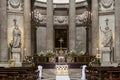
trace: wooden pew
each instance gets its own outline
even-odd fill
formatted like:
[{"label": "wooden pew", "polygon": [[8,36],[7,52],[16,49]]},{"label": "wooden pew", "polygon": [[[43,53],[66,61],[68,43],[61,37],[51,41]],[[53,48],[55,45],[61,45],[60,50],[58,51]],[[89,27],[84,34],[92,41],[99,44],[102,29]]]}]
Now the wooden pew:
[{"label": "wooden pew", "polygon": [[7,76],[8,78],[7,74],[0,74],[0,80],[7,80]]},{"label": "wooden pew", "polygon": [[[120,80],[120,67],[87,67],[86,70],[87,68],[86,72],[87,76],[87,80],[116,80]],[[118,75],[118,73],[119,73],[119,74]],[[98,79],[96,79],[96,78],[97,78]]]},{"label": "wooden pew", "polygon": [[29,80],[33,80],[33,78],[35,75],[35,69],[31,67],[11,67],[9,68],[0,68],[0,80],[2,79],[3,80],[24,80],[22,79]]}]

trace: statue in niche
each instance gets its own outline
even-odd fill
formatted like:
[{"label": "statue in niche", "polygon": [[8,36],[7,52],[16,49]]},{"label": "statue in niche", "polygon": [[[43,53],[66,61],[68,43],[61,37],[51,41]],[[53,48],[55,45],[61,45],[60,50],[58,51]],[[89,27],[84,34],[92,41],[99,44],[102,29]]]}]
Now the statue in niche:
[{"label": "statue in niche", "polygon": [[15,48],[20,48],[21,46],[21,33],[20,29],[19,29],[17,24],[16,23],[17,20],[15,19],[13,20],[14,24],[13,35],[12,47]]},{"label": "statue in niche", "polygon": [[104,35],[103,42],[102,43],[104,47],[111,47],[112,43],[112,31],[108,26],[108,21],[110,20],[106,19],[105,22],[106,20],[106,26],[103,31],[100,26],[101,33],[102,31]]}]

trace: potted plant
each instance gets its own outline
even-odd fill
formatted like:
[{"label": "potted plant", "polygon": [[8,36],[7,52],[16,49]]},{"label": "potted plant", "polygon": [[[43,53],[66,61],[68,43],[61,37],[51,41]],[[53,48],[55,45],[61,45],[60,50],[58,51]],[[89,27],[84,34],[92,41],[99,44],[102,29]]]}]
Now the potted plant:
[{"label": "potted plant", "polygon": [[46,62],[46,56],[45,52],[41,51],[37,53],[37,57],[35,58],[37,58],[37,62]]},{"label": "potted plant", "polygon": [[76,55],[77,54],[75,50],[71,50],[71,51],[65,53],[65,54],[67,58],[67,62],[74,62],[76,60],[74,59]]},{"label": "potted plant", "polygon": [[50,50],[49,49],[46,53],[47,58],[48,56],[48,61],[52,63],[54,63],[56,58],[56,53],[54,51]]},{"label": "potted plant", "polygon": [[77,53],[77,62],[84,62],[85,61],[84,57],[85,59],[85,52],[83,51],[81,51]]}]

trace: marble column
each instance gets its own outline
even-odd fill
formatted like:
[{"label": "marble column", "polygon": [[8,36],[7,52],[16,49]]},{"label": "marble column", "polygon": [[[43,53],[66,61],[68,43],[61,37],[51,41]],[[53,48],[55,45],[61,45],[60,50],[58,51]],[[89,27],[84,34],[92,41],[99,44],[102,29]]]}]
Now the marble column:
[{"label": "marble column", "polygon": [[75,50],[75,46],[76,32],[76,27],[75,23],[76,11],[75,4],[75,0],[69,0],[69,50]]},{"label": "marble column", "polygon": [[7,7],[6,2],[7,4],[7,0],[1,0],[0,3],[0,40],[1,38],[0,43],[0,62],[7,62],[8,60],[8,51],[7,38],[7,10],[6,12]]},{"label": "marble column", "polygon": [[120,62],[120,0],[115,0],[115,22],[116,20],[115,25],[116,23],[115,30],[115,47],[114,60],[118,62]]},{"label": "marble column", "polygon": [[98,9],[99,5],[98,4],[98,0],[92,0],[92,17],[91,15],[92,23],[92,28],[91,26],[92,30],[92,34],[91,32],[92,40],[92,53],[90,54],[95,55],[96,55],[97,52],[98,54],[97,48],[99,48],[99,20]]},{"label": "marble column", "polygon": [[53,32],[54,32],[53,27],[53,20],[54,22],[53,17],[53,0],[47,0],[47,27],[46,31],[47,41],[46,39],[47,43],[47,50],[53,50],[54,46],[52,45],[54,45]]},{"label": "marble column", "polygon": [[31,5],[30,7],[31,3],[31,0],[24,0],[24,43],[25,53],[23,53],[27,56],[30,56],[31,54]]}]

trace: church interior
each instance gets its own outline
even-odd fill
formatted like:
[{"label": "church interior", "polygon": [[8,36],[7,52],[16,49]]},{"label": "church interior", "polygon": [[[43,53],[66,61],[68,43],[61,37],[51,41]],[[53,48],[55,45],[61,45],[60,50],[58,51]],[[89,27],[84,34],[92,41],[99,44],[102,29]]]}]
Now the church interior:
[{"label": "church interior", "polygon": [[120,14],[120,0],[0,0],[0,80],[120,80]]}]

